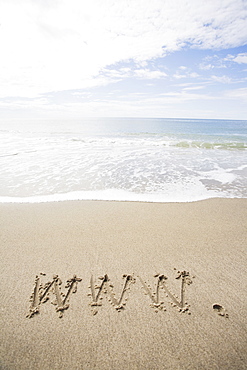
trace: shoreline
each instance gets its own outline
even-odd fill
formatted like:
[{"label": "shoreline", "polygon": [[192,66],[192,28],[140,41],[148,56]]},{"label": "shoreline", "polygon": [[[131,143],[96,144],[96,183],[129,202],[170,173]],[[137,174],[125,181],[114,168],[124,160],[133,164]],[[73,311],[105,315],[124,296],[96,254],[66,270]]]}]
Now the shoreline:
[{"label": "shoreline", "polygon": [[[68,201],[41,203],[0,203],[0,209],[2,266],[0,276],[2,282],[1,297],[1,368],[6,369],[126,369],[183,369],[208,368],[245,369],[247,364],[246,339],[246,278],[247,202],[246,198],[212,198],[199,201],[162,203],[118,201]],[[178,272],[188,271],[192,283],[182,286],[183,276],[177,279]],[[39,302],[40,294],[34,299],[35,286],[45,298],[50,297],[46,303]],[[53,283],[46,296],[42,286],[35,285],[36,278],[39,284]],[[40,312],[27,319],[31,307],[37,307]],[[63,283],[57,285],[54,275],[58,275]],[[189,309],[182,313],[187,301]],[[80,280],[74,281],[74,274]]]},{"label": "shoreline", "polygon": [[[246,201],[247,197],[217,197],[217,196],[192,200],[177,201],[175,200],[166,201],[156,200],[147,200],[115,199],[107,199],[101,198],[103,199],[85,198],[87,199],[81,198],[65,198],[61,197],[60,200],[58,196],[56,200],[56,195],[61,195],[62,196],[66,194],[55,194],[55,199],[53,195],[36,196],[28,197],[30,196],[24,197],[16,197],[0,196],[0,206],[3,204],[43,204],[52,203],[75,202],[116,202],[131,203],[166,204],[183,204],[199,202],[214,200],[240,200],[242,199]],[[49,200],[41,200],[45,198]]]}]

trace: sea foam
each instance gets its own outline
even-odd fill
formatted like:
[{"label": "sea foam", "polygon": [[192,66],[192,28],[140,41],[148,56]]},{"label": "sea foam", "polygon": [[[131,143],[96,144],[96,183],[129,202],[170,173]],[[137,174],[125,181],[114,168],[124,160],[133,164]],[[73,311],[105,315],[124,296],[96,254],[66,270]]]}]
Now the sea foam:
[{"label": "sea foam", "polygon": [[16,128],[7,125],[0,133],[1,144],[0,153],[0,202],[38,202],[83,199],[116,200],[156,202],[183,202],[218,197],[247,197],[247,122],[243,121],[189,120],[166,120],[162,119],[138,120],[126,119],[103,120],[77,122],[52,122],[27,124],[23,123]]}]

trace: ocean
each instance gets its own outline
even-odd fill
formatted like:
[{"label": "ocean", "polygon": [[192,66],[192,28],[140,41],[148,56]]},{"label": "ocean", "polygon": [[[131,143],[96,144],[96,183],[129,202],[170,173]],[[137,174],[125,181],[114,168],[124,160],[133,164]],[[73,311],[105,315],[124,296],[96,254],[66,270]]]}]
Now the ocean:
[{"label": "ocean", "polygon": [[91,118],[79,120],[57,120],[1,121],[0,126],[0,202],[38,202],[72,200],[116,200],[158,202],[186,202],[216,197],[227,198],[247,198],[247,121],[187,119],[129,118]]}]

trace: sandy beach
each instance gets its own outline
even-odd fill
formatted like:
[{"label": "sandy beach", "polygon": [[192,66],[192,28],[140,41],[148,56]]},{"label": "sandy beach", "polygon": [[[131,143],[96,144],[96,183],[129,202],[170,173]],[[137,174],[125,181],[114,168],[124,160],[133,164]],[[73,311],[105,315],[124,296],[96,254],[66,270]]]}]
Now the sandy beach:
[{"label": "sandy beach", "polygon": [[89,201],[78,201],[31,204],[0,204],[1,290],[1,369],[199,369],[247,369],[246,270],[247,212],[247,199],[210,199],[191,203],[156,203]]}]

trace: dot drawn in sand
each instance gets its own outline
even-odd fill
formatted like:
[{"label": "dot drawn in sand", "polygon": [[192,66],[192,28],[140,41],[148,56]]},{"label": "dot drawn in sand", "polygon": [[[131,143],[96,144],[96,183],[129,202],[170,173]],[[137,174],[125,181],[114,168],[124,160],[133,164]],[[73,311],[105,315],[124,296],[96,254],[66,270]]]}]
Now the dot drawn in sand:
[{"label": "dot drawn in sand", "polygon": [[217,314],[223,317],[228,318],[229,318],[229,315],[225,308],[222,305],[218,304],[214,304],[213,307],[214,311],[218,313]]}]

